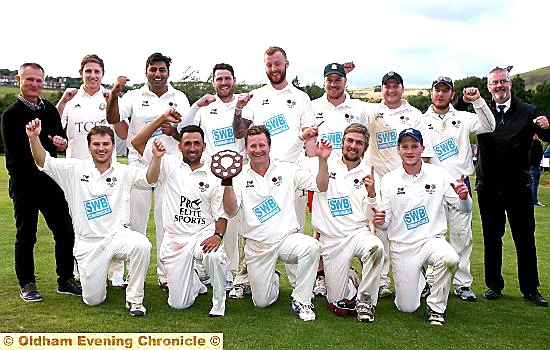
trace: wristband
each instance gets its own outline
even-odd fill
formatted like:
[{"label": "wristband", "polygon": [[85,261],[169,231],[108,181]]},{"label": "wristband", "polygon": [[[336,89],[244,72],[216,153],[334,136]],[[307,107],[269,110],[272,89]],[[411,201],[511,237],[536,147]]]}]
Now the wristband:
[{"label": "wristband", "polygon": [[221,239],[219,240],[223,240],[223,238],[224,234],[223,234],[216,232],[215,231],[214,236],[217,236]]}]

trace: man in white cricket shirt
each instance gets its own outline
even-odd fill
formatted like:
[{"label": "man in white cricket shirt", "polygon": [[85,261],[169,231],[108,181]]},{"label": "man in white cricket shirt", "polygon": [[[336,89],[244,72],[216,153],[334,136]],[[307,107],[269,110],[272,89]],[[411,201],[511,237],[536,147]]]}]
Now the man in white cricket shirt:
[{"label": "man in white cricket shirt", "polygon": [[38,167],[55,180],[63,190],[71,211],[75,235],[74,254],[79,267],[83,301],[89,305],[98,305],[105,300],[108,267],[112,259],[125,260],[129,269],[128,285],[126,292],[126,306],[133,316],[143,316],[147,312],[143,304],[145,279],[149,263],[151,244],[145,236],[128,228],[130,219],[130,190],[134,185],[143,188],[151,187],[152,181],[149,172],[157,172],[161,162],[155,158],[150,164],[147,170],[118,163],[111,160],[114,149],[114,133],[109,126],[95,126],[88,134],[89,151],[92,159],[82,160],[73,158],[63,159],[52,158],[45,151],[38,138],[41,130],[41,121],[36,119],[27,125],[26,129],[33,157]]},{"label": "man in white cricket shirt", "polygon": [[402,159],[402,166],[386,174],[381,181],[381,206],[374,210],[374,223],[381,229],[386,231],[389,239],[394,281],[396,290],[394,303],[401,312],[415,312],[420,305],[420,298],[422,287],[419,283],[422,266],[426,264],[432,265],[434,269],[434,281],[431,294],[426,298],[426,321],[433,325],[443,325],[452,276],[458,264],[458,255],[446,240],[447,224],[444,206],[452,206],[464,212],[471,211],[472,201],[466,185],[460,180],[457,184],[448,171],[441,167],[423,162],[420,157],[424,149],[422,134],[416,129],[408,128],[400,132],[398,139],[398,152]]}]

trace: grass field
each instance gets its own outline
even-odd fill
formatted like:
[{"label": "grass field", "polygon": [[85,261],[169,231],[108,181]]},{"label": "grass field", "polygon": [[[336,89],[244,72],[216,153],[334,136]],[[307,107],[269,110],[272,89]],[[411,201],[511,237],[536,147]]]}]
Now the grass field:
[{"label": "grass field", "polygon": [[[463,302],[450,295],[445,326],[439,328],[427,325],[423,319],[423,305],[416,313],[408,314],[398,312],[391,299],[379,300],[375,323],[363,324],[351,319],[338,318],[326,311],[326,300],[314,299],[317,321],[305,323],[292,316],[289,310],[291,288],[283,274],[280,298],[273,306],[263,309],[254,307],[250,298],[239,300],[228,300],[226,318],[206,318],[211,306],[211,294],[199,297],[194,306],[186,310],[173,310],[166,304],[166,294],[157,287],[154,249],[146,282],[145,303],[149,313],[143,318],[133,318],[124,308],[124,292],[109,286],[107,301],[98,307],[85,306],[80,298],[57,294],[52,235],[41,218],[35,252],[37,282],[44,299],[41,303],[25,303],[18,296],[19,289],[13,265],[14,225],[12,203],[7,194],[7,177],[5,169],[5,158],[0,156],[0,332],[191,332],[222,332],[224,336],[224,348],[231,349],[360,349],[366,348],[381,349],[545,349],[550,343],[550,313],[548,308],[536,307],[523,299],[518,287],[515,255],[509,232],[505,237],[503,271],[506,283],[503,297],[497,301],[486,301],[482,297],[485,287],[483,281],[483,250],[477,206],[474,206],[474,249],[472,259],[473,289],[479,297],[476,303]],[[538,257],[541,284],[540,291],[545,297],[550,298],[550,188],[546,186],[540,190],[540,200],[549,206],[544,208],[536,208]],[[154,238],[152,220],[149,221],[148,237]]]}]

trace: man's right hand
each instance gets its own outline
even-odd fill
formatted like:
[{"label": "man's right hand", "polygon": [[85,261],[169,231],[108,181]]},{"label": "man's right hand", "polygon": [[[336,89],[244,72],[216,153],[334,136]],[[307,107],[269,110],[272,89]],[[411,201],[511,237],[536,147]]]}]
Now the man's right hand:
[{"label": "man's right hand", "polygon": [[111,93],[113,95],[119,96],[122,91],[123,88],[129,80],[126,76],[118,76],[118,77],[112,88]]},{"label": "man's right hand", "polygon": [[68,102],[74,98],[78,91],[78,89],[74,88],[67,88],[64,92],[61,98],[61,100],[63,103],[67,103]]},{"label": "man's right hand", "polygon": [[249,101],[253,96],[253,94],[247,93],[242,93],[237,96],[236,108],[242,109],[245,105],[246,106]]},{"label": "man's right hand", "polygon": [[41,120],[37,118],[29,122],[26,126],[26,131],[27,135],[29,138],[38,137],[41,131]]},{"label": "man's right hand", "polygon": [[205,94],[204,96],[200,98],[197,102],[197,104],[199,107],[203,107],[207,106],[215,101],[215,96],[211,94]]}]

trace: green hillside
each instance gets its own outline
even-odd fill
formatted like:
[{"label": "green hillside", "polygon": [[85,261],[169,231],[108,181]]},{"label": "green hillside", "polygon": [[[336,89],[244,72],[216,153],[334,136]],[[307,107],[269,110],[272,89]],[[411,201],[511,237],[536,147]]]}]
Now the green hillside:
[{"label": "green hillside", "polygon": [[529,72],[517,74],[525,81],[525,85],[526,89],[535,89],[537,85],[539,85],[546,81],[550,81],[550,66],[540,68]]}]

